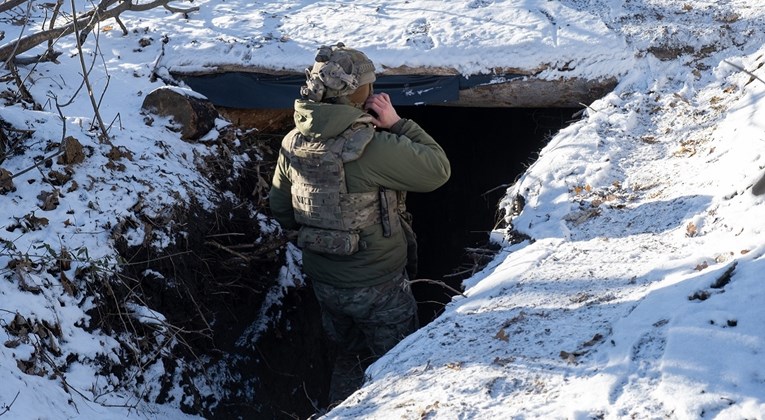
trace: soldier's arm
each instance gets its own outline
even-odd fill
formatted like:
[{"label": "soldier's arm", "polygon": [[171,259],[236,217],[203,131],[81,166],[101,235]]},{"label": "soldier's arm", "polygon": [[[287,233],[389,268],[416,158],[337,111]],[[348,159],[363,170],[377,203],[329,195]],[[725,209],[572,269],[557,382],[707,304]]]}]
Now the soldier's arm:
[{"label": "soldier's arm", "polygon": [[401,119],[391,127],[389,132],[378,132],[370,143],[365,153],[369,157],[365,162],[363,170],[370,179],[376,179],[382,185],[388,188],[405,191],[422,192],[432,191],[444,184],[450,178],[451,172],[449,160],[440,145],[417,124],[413,120]]},{"label": "soldier's arm", "polygon": [[272,186],[269,192],[269,204],[273,215],[284,229],[293,229],[297,227],[297,223],[295,222],[294,213],[291,201],[291,182],[287,176],[288,170],[288,161],[282,149],[278,158],[272,182]]}]

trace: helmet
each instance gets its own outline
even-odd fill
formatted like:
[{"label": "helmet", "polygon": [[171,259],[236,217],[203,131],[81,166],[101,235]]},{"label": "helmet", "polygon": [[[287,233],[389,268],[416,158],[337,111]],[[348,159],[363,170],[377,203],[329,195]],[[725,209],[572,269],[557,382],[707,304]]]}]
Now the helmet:
[{"label": "helmet", "polygon": [[345,96],[354,92],[358,87],[368,83],[372,83],[376,80],[374,63],[361,51],[345,47],[342,42],[332,46],[323,46],[318,49],[313,67],[305,70],[306,78],[306,85],[301,88],[301,96],[314,101],[321,101],[325,99]]}]

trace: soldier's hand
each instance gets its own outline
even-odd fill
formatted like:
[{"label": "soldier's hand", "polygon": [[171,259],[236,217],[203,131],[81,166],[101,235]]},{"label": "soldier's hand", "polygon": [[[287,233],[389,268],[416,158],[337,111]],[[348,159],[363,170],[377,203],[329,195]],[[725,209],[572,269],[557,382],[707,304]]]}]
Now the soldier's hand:
[{"label": "soldier's hand", "polygon": [[365,109],[369,111],[373,111],[373,123],[379,128],[388,129],[401,119],[398,115],[391,102],[389,95],[385,93],[379,93],[370,96],[365,103]]}]

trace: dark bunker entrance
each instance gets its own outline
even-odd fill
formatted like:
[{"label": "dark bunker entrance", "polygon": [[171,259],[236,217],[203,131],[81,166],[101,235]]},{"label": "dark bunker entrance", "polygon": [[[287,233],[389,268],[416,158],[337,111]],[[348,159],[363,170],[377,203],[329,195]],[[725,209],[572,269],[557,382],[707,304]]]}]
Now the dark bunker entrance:
[{"label": "dark bunker entrance", "polygon": [[578,108],[492,108],[437,106],[407,106],[396,108],[401,117],[414,120],[434,138],[445,151],[450,161],[452,172],[449,182],[432,193],[407,193],[407,207],[414,217],[413,227],[417,236],[419,261],[418,278],[427,280],[413,282],[412,286],[418,305],[421,325],[427,324],[440,314],[444,307],[461,287],[461,283],[488,262],[492,254],[486,247],[489,243],[489,233],[504,215],[498,213],[497,205],[507,189],[536,158],[540,150],[554,134],[571,123]]},{"label": "dark bunker entrance", "polygon": [[[505,191],[533,160],[549,138],[570,123],[578,108],[551,107],[546,108],[498,107],[483,106],[467,107],[458,106],[462,90],[480,89],[498,79],[497,74],[469,76],[381,75],[375,82],[375,91],[388,93],[400,116],[414,120],[436,139],[445,150],[452,167],[452,178],[436,191],[423,194],[407,193],[407,208],[414,216],[413,226],[418,237],[419,259],[418,282],[413,283],[413,289],[418,300],[421,325],[425,325],[438,315],[477,265],[469,260],[486,259],[466,251],[466,247],[478,249],[487,245],[490,232],[501,216],[497,214],[497,203]],[[256,110],[261,116],[291,109],[298,87],[304,83],[303,75],[275,75],[231,72],[213,75],[181,77],[191,88],[205,94],[216,106]],[[538,81],[523,86],[518,99],[535,103],[575,104],[590,101],[611,88],[609,80],[602,85],[572,81],[569,86],[556,85],[554,89]],[[501,74],[502,79],[510,80],[521,79],[523,74]],[[280,117],[272,118],[291,125],[291,113],[285,121],[283,112]],[[419,102],[451,105],[411,105]],[[243,92],[262,92],[256,95]],[[583,98],[583,92],[592,97]],[[482,104],[490,105],[487,99]]]}]

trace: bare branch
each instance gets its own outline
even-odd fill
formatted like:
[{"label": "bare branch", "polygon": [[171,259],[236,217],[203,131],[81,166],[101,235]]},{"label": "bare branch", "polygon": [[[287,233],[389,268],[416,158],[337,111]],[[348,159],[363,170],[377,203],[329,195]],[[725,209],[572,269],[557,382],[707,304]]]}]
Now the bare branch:
[{"label": "bare branch", "polygon": [[[15,81],[19,89],[20,94],[22,99],[26,101],[34,104],[34,100],[31,94],[27,89],[25,85],[18,72],[16,65],[12,62],[8,62],[7,66]],[[39,110],[39,107],[36,103],[34,106],[36,110]]]},{"label": "bare branch", "polygon": [[450,291],[456,295],[461,295],[459,296],[467,297],[463,293],[453,288],[444,282],[443,281],[421,278],[423,279],[416,279],[407,281],[411,284],[418,283],[425,283],[438,285]]},{"label": "bare branch", "polygon": [[[8,58],[3,58],[2,61],[4,62],[9,61],[9,58],[15,56],[19,52],[18,48],[22,39],[23,39],[24,29],[26,29],[26,21],[19,34],[19,38],[16,43],[6,44],[11,46]],[[31,13],[31,8],[32,2],[30,1],[27,6],[26,12],[28,17]]]},{"label": "bare branch", "polygon": [[752,78],[749,83],[754,80],[758,80],[763,83],[765,83],[765,80],[764,80],[752,72],[742,67],[727,60],[723,60],[723,62],[747,74]]},{"label": "bare branch", "polygon": [[34,169],[37,169],[42,164],[46,161],[55,157],[62,154],[64,152],[62,151],[58,151],[46,156],[40,160],[32,166],[25,169],[17,173],[13,174],[12,179],[17,177]]},{"label": "bare branch", "polygon": [[8,0],[0,4],[0,13],[1,13],[5,12],[26,2],[30,0]]},{"label": "bare branch", "polygon": [[245,261],[246,261],[250,262],[251,258],[243,254],[233,250],[217,242],[213,241],[206,241],[205,244],[206,244],[227,252],[240,258]]},{"label": "bare branch", "polygon": [[17,391],[17,393],[13,399],[10,404],[6,405],[3,407],[4,409],[1,413],[0,411],[0,416],[4,415],[5,414],[10,411],[11,408],[15,402],[18,397],[20,393],[20,391]]},{"label": "bare branch", "polygon": [[[63,4],[63,0],[57,0],[57,1],[52,14],[48,29],[53,29],[55,26],[55,22],[60,12],[60,10]],[[55,54],[53,48],[54,43],[52,38],[51,40],[48,40],[48,45],[46,55],[51,55]],[[55,61],[58,56],[59,55],[55,55],[52,61],[56,62]]]},{"label": "bare branch", "polygon": [[[95,9],[85,13],[68,25],[41,31],[21,38],[13,42],[0,46],[0,61],[4,62],[14,57],[18,54],[28,51],[40,44],[47,41],[71,34],[78,28],[85,28],[90,27],[91,23],[95,21],[103,21],[112,18],[117,18],[122,12],[129,11],[139,12],[149,10],[158,7],[164,7],[172,0],[156,0],[148,3],[137,5],[130,0],[119,2],[119,0],[103,0]],[[174,9],[178,12],[186,13],[198,10],[198,8],[192,8],[188,9]],[[109,6],[120,3],[112,9],[106,10]]]},{"label": "bare branch", "polygon": [[[88,95],[95,113],[95,118],[98,124],[101,133],[99,137],[102,143],[108,141],[109,136],[100,114],[98,106],[94,96],[92,87],[89,80],[88,74],[89,72],[86,65],[82,48],[82,41],[83,37],[80,35],[83,33],[76,33],[77,46],[81,67],[83,71],[83,79],[85,83]],[[75,4],[73,0],[71,1],[73,17],[75,14]],[[75,23],[75,32],[77,32],[77,28]],[[77,20],[75,17],[74,21],[76,24]],[[97,13],[92,16],[97,16]]]}]

